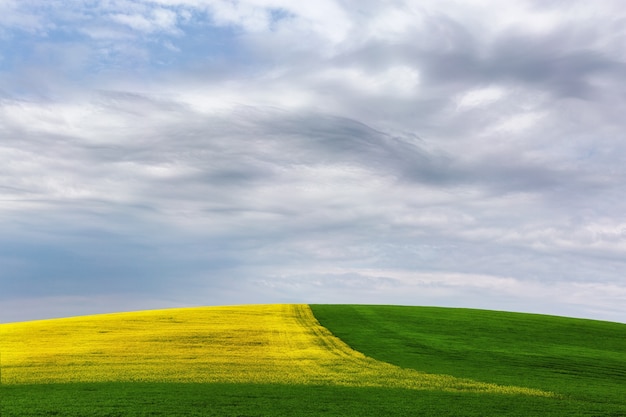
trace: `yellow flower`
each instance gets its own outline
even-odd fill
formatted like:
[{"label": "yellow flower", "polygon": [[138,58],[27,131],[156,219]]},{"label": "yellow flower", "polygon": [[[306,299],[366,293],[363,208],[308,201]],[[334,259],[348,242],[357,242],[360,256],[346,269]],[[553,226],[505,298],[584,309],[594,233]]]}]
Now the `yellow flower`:
[{"label": "yellow flower", "polygon": [[307,305],[255,305],[249,306],[187,308],[98,315],[0,325],[1,338],[2,384],[125,381],[268,383],[395,387],[413,389],[480,391],[548,396],[553,394],[533,389],[495,385],[443,375],[428,374],[402,368],[367,357],[351,348],[320,325]]}]

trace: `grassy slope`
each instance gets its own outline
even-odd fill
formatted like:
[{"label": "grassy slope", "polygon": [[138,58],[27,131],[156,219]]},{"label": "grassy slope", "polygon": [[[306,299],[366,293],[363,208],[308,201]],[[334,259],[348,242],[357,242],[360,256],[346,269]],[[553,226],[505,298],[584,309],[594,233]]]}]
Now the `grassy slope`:
[{"label": "grassy slope", "polygon": [[[261,384],[230,384],[166,383],[79,383],[73,384],[9,385],[0,386],[0,416],[5,417],[39,417],[48,416],[81,417],[87,416],[116,417],[162,416],[167,417],[197,416],[246,417],[259,416],[271,417],[288,416],[298,417],[315,416],[369,417],[392,416],[482,417],[491,415],[503,417],[607,415],[604,409],[598,408],[590,414],[590,409],[582,410],[572,404],[546,397],[526,397],[530,401],[517,401],[509,395],[461,392],[420,391],[394,388]],[[625,414],[613,413],[614,417]]]},{"label": "grassy slope", "polygon": [[[339,306],[312,306],[317,318],[334,332],[367,354],[405,367],[509,384],[546,388],[568,394],[571,398],[562,399],[469,392],[418,391],[396,388],[269,384],[179,383],[133,383],[123,382],[23,385],[0,385],[0,416],[8,417],[63,415],[68,416],[271,416],[413,416],[417,415],[448,416],[626,416],[626,405],[621,395],[624,385],[624,325],[553,318],[461,310],[388,307]],[[539,362],[550,366],[536,368]]]},{"label": "grassy slope", "polygon": [[626,415],[626,324],[548,316],[476,310],[423,307],[335,305],[313,305],[312,309],[319,322],[353,348],[376,359],[404,367],[484,381],[538,388],[563,394],[571,405],[602,415]]}]

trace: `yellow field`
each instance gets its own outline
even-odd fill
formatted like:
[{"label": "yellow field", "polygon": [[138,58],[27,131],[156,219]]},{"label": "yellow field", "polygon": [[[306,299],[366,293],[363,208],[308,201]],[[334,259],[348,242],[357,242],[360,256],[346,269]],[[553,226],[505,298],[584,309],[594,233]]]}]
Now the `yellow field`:
[{"label": "yellow field", "polygon": [[369,358],[352,349],[319,324],[307,305],[260,305],[240,307],[211,307],[146,311],[5,324],[0,325],[1,373],[2,384],[51,383],[89,381],[235,382],[399,387],[417,389],[479,391],[548,396],[553,394],[532,389],[500,386],[440,375],[427,374],[405,369]]}]

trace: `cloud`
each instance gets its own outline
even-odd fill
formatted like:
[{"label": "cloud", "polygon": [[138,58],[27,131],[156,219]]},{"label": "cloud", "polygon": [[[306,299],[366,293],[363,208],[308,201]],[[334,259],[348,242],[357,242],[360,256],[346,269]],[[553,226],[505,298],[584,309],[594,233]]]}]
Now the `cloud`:
[{"label": "cloud", "polygon": [[115,22],[128,26],[132,29],[141,32],[149,33],[157,31],[170,31],[177,26],[177,17],[175,13],[166,9],[157,9],[151,11],[150,16],[146,17],[140,14],[127,14],[119,13],[111,15],[111,19]]},{"label": "cloud", "polygon": [[312,5],[278,1],[202,2],[190,0],[158,1],[56,4],[5,3],[1,40],[6,46],[0,66],[0,282],[4,302],[48,300],[50,314],[89,312],[87,300],[125,310],[143,306],[273,302],[370,302],[456,305],[544,312],[618,319],[623,312],[624,204],[623,132],[624,56],[619,46],[621,7],[608,1],[590,9],[583,1],[564,6],[521,1],[504,10],[488,1],[466,4],[447,2],[325,2]]}]

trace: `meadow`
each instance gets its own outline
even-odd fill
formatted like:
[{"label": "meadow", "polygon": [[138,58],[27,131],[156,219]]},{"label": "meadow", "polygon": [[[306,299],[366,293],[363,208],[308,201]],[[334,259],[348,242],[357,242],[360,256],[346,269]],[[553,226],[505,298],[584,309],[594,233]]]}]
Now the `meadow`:
[{"label": "meadow", "polygon": [[313,305],[312,309],[319,322],[353,348],[373,358],[406,368],[500,384],[514,384],[557,393],[563,407],[570,406],[582,415],[599,415],[626,416],[626,324],[552,316],[468,309],[425,307],[331,305],[333,306]]},{"label": "meadow", "polygon": [[0,325],[1,379],[0,416],[150,416],[219,415],[224,416],[385,415],[599,415],[626,416],[626,401],[620,397],[626,383],[626,324],[471,310],[381,306],[299,305],[267,305],[159,310],[78,317]]}]

